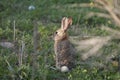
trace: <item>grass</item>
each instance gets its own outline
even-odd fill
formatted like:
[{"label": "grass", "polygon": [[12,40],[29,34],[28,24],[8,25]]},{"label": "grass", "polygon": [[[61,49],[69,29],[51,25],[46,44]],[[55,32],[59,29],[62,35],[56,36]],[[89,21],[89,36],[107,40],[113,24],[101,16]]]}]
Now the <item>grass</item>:
[{"label": "grass", "polygon": [[[90,0],[61,0],[37,0],[35,1],[31,0],[27,1],[27,0],[23,1],[19,0],[6,0],[8,1],[1,0],[0,2],[0,6],[2,6],[0,10],[0,40],[3,41],[8,41],[13,42],[13,36],[14,32],[13,28],[14,24],[13,25],[14,20],[16,22],[15,27],[16,25],[16,36],[15,40],[17,41],[16,48],[18,53],[15,52],[14,49],[9,49],[1,47],[0,48],[0,79],[3,80],[55,80],[105,80],[120,80],[120,73],[116,71],[112,68],[114,70],[105,69],[101,70],[95,67],[91,68],[88,67],[90,66],[84,65],[79,65],[71,71],[67,73],[62,73],[56,70],[51,69],[50,67],[55,65],[54,58],[53,43],[54,43],[51,37],[55,30],[59,28],[60,26],[60,21],[63,16],[67,16],[67,17],[71,16],[73,19],[73,25],[78,25],[76,28],[79,30],[75,33],[71,27],[69,31],[70,35],[84,35],[101,36],[105,36],[110,34],[106,31],[99,29],[99,25],[104,24],[111,25],[107,23],[107,19],[96,17],[96,16],[89,19],[85,18],[86,14],[90,12],[91,11],[95,11],[99,12],[99,10],[94,8],[87,8],[75,7],[71,8],[71,7],[67,5],[78,4],[85,2],[88,3],[92,1]],[[38,42],[37,54],[34,57],[33,40],[33,27],[35,26],[33,23],[34,20],[36,20],[38,28],[39,36],[37,36],[39,41]],[[19,49],[21,49],[22,44],[22,40],[23,41],[25,45],[24,52],[22,58],[22,65],[19,65],[19,61],[20,59],[19,54]],[[109,45],[110,49],[106,52],[107,48],[104,48],[105,52],[105,54],[109,52],[112,49],[118,45],[114,44],[110,46]],[[28,6],[31,6],[29,5],[33,5],[37,8],[35,10],[31,11],[28,10]],[[114,40],[113,43],[117,43]],[[35,67],[33,64],[35,61]],[[113,27],[115,26],[111,24],[112,26]]]}]

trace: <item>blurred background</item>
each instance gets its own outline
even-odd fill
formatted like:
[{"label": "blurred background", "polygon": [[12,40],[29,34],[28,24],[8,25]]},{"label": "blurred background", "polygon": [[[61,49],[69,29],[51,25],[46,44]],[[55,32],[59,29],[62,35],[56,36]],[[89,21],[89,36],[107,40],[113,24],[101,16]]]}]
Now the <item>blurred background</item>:
[{"label": "blurred background", "polygon": [[[98,80],[96,79],[103,80],[119,80],[120,78],[120,40],[120,0],[0,0],[0,79],[3,80]],[[74,46],[76,50],[77,56],[76,62],[77,66],[71,71],[67,73],[63,73],[56,70],[55,67],[54,55],[53,44],[54,44],[53,37],[54,32],[60,27],[62,17],[72,17],[73,21],[72,26],[68,29],[69,37],[71,42]]]}]

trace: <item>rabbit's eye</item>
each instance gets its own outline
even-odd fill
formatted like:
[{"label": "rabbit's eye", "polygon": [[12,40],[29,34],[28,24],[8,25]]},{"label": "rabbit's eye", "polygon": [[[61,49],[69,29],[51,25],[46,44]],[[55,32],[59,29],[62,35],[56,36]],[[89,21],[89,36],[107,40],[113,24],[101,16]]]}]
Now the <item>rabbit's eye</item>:
[{"label": "rabbit's eye", "polygon": [[58,32],[55,32],[56,35]]}]

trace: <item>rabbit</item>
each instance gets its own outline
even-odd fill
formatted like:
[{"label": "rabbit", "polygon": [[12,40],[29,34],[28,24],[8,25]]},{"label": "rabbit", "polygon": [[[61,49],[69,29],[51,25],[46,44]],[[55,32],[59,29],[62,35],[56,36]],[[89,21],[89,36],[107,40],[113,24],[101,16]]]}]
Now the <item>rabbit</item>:
[{"label": "rabbit", "polygon": [[54,50],[55,54],[56,68],[62,72],[67,72],[71,70],[74,66],[74,60],[75,54],[74,56],[75,52],[75,51],[72,45],[69,40],[68,36],[67,31],[70,25],[72,25],[72,18],[63,17],[61,21],[61,28],[56,31],[54,35]]}]

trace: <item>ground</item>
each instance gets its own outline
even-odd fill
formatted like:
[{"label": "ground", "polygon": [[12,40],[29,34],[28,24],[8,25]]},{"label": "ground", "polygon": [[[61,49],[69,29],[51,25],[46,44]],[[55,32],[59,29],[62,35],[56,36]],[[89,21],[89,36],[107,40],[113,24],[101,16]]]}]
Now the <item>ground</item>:
[{"label": "ground", "polygon": [[[90,17],[86,15],[90,14],[93,10],[93,12],[99,12],[103,11],[93,7],[94,6],[88,7],[82,7],[81,5],[82,3],[86,3],[91,5],[93,4],[92,0],[58,0],[59,1],[53,0],[38,0],[34,1],[30,0],[29,1],[25,0],[24,1],[18,0],[10,0],[12,1],[6,0],[8,1],[1,0],[0,3],[1,8],[0,11],[0,66],[0,79],[5,80],[20,80],[18,79],[25,80],[97,80],[95,79],[102,80],[120,80],[120,74],[117,69],[118,69],[118,65],[117,60],[115,62],[111,62],[111,58],[115,58],[113,57],[119,54],[119,43],[120,45],[119,39],[112,39],[111,41],[111,33],[105,30],[101,29],[101,25],[106,25],[110,27],[120,29],[115,26],[110,19],[94,16]],[[67,73],[63,73],[56,70],[55,67],[54,55],[53,46],[54,42],[52,36],[55,31],[60,27],[61,20],[64,16],[68,17],[72,17],[73,21],[72,25],[68,31],[70,38],[71,43],[72,43],[77,50],[78,56],[77,61],[78,59],[78,64],[76,68],[75,68],[71,71]],[[28,9],[31,5],[35,7],[34,11]],[[1,44],[5,43],[8,45],[1,45]],[[36,26],[39,29],[35,29]],[[32,38],[35,37],[34,39]],[[36,44],[37,46],[34,45]]]}]

